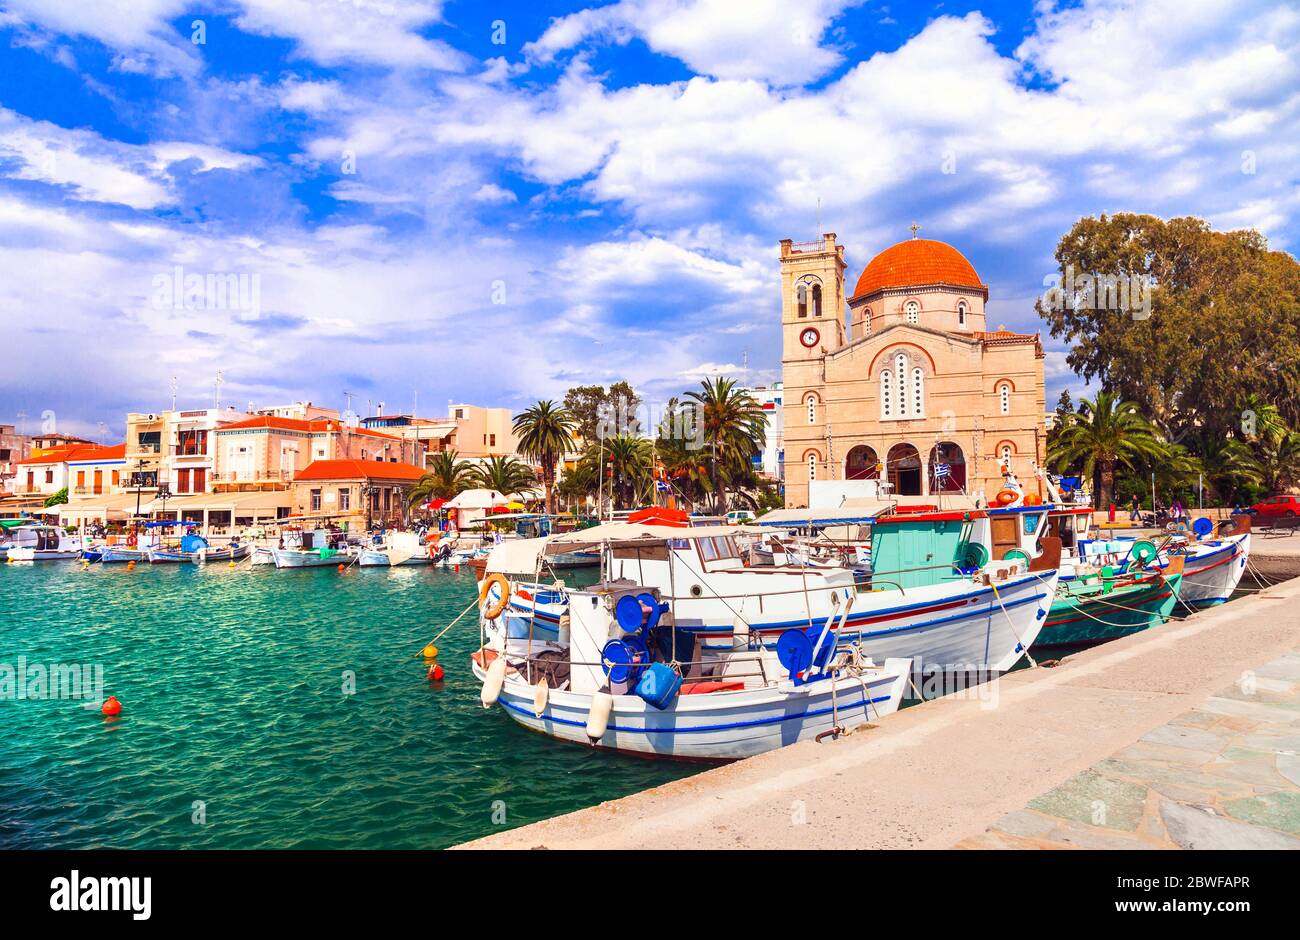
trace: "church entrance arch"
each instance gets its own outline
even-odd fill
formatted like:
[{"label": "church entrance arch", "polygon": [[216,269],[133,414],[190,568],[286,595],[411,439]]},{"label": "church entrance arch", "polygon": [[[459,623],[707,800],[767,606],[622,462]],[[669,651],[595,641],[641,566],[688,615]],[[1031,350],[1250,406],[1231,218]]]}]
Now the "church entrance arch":
[{"label": "church entrance arch", "polygon": [[879,478],[879,473],[877,469],[878,457],[874,449],[865,445],[857,445],[850,450],[846,458],[845,477],[849,480],[873,480]]},{"label": "church entrance arch", "polygon": [[931,449],[928,462],[929,470],[929,487],[931,493],[964,493],[966,488],[966,466],[963,452],[960,446],[950,441],[942,441]]},{"label": "church entrance arch", "polygon": [[911,496],[922,496],[922,465],[919,453],[915,447],[906,443],[892,445],[888,453],[886,461],[889,482],[892,484],[893,492],[898,495]]}]

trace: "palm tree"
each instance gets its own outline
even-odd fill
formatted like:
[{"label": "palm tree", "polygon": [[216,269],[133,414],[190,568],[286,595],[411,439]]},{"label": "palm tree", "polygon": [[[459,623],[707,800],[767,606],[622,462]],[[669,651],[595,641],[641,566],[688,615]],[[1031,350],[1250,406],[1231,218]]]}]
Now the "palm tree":
[{"label": "palm tree", "polygon": [[1099,391],[1093,400],[1081,399],[1078,412],[1071,414],[1054,439],[1049,461],[1059,471],[1075,467],[1083,476],[1098,479],[1099,505],[1104,508],[1112,502],[1115,486],[1115,470],[1120,467],[1133,470],[1145,460],[1163,458],[1167,453],[1167,446],[1160,438],[1150,422],[1139,413],[1136,404],[1121,400],[1111,392]]},{"label": "palm tree", "polygon": [[574,450],[573,434],[576,426],[575,420],[567,410],[550,400],[542,400],[514,417],[513,429],[519,440],[519,452],[527,458],[541,465],[548,514],[555,514],[554,483],[559,459]]},{"label": "palm tree", "polygon": [[473,477],[473,467],[469,462],[459,459],[457,451],[451,450],[436,453],[429,462],[427,471],[416,483],[408,495],[408,505],[412,506],[433,499],[450,499],[471,486]]},{"label": "palm tree", "polygon": [[654,452],[650,440],[633,435],[618,435],[587,447],[574,474],[589,485],[596,481],[594,489],[598,487],[603,473],[613,506],[616,509],[630,508],[641,501],[653,485]]},{"label": "palm tree", "polygon": [[491,457],[487,462],[476,466],[469,473],[474,484],[483,488],[496,490],[505,495],[525,494],[533,489],[537,482],[537,476],[533,468],[521,461],[509,456]]},{"label": "palm tree", "polygon": [[1261,438],[1254,446],[1254,456],[1261,484],[1269,495],[1281,492],[1298,478],[1297,471],[1300,466],[1300,433],[1287,430],[1285,432]]},{"label": "palm tree", "polygon": [[686,394],[695,402],[702,425],[703,443],[711,462],[710,473],[715,501],[715,512],[726,512],[726,488],[731,479],[742,477],[754,454],[763,449],[766,433],[766,417],[760,404],[745,390],[737,387],[735,380],[719,377],[701,382],[701,389]]},{"label": "palm tree", "polygon": [[1220,503],[1237,503],[1240,491],[1245,487],[1255,487],[1261,485],[1262,469],[1250,448],[1239,440],[1206,433],[1199,443],[1198,449],[1207,484],[1216,501]]}]

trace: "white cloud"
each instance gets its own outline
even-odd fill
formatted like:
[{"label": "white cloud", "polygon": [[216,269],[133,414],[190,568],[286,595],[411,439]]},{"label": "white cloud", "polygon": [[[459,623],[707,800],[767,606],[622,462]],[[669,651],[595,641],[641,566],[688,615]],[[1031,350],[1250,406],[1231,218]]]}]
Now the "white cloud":
[{"label": "white cloud", "polygon": [[476,190],[472,198],[477,202],[493,204],[510,203],[517,202],[517,197],[515,193],[500,186],[492,183],[485,183]]},{"label": "white cloud", "polygon": [[250,33],[287,37],[296,41],[301,54],[325,65],[359,62],[388,66],[458,71],[466,66],[468,58],[443,42],[423,37],[419,31],[442,21],[442,0],[239,0],[244,11],[235,18],[239,28]]},{"label": "white cloud", "polygon": [[0,158],[9,158],[15,165],[6,170],[0,160],[0,175],[63,187],[74,199],[121,204],[136,209],[152,209],[175,201],[165,170],[172,164],[193,159],[198,161],[201,172],[214,169],[244,169],[261,164],[259,158],[207,145],[167,140],[142,146],[110,141],[91,131],[66,129],[45,121],[34,121],[0,106]]},{"label": "white cloud", "polygon": [[779,86],[803,85],[825,74],[842,61],[841,53],[822,44],[830,23],[846,8],[859,5],[864,0],[807,0],[793,4],[784,0],[748,0],[741,6],[730,0],[622,0],[613,4],[584,10],[556,19],[538,40],[525,46],[525,53],[537,62],[551,62],[558,54],[593,41],[626,44],[634,38],[643,40],[652,50],[681,60],[696,73],[726,79],[757,79]]}]

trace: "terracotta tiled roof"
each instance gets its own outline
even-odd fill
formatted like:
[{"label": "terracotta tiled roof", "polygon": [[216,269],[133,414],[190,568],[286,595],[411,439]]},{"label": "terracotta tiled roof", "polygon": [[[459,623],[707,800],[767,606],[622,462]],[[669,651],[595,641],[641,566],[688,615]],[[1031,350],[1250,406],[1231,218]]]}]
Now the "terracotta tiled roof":
[{"label": "terracotta tiled roof", "polygon": [[106,461],[125,458],[125,444],[108,447],[95,444],[82,444],[47,449],[37,455],[15,463],[19,465],[49,465],[70,462],[99,460]]},{"label": "terracotta tiled roof", "polygon": [[[308,420],[269,416],[260,416],[244,420],[220,426],[217,431],[256,429],[273,429],[297,431],[307,433],[322,433],[339,432],[343,427],[340,421],[329,419],[316,419]],[[365,428],[348,428],[354,434],[391,440],[402,440],[396,436]]]},{"label": "terracotta tiled roof", "polygon": [[316,460],[296,475],[295,482],[303,482],[354,479],[361,478],[394,481],[414,481],[419,479],[427,472],[422,468],[407,464],[355,459],[340,459],[336,460]]},{"label": "terracotta tiled roof", "polygon": [[250,429],[269,429],[292,430],[307,432],[312,430],[313,422],[305,420],[295,419],[273,416],[260,416],[219,426],[216,430],[219,431]]},{"label": "terracotta tiled roof", "polygon": [[854,293],[854,299],[885,289],[936,284],[985,289],[972,265],[958,250],[943,242],[926,239],[911,239],[892,246],[881,252],[867,265],[857,283]]}]

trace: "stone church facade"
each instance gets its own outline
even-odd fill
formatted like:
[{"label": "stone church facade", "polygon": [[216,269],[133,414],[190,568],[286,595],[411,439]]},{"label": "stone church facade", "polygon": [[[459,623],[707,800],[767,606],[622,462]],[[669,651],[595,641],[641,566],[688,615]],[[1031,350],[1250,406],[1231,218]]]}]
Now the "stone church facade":
[{"label": "stone church facade", "polygon": [[989,500],[1001,489],[1003,466],[1010,467],[1030,493],[1038,490],[1033,468],[1045,459],[1044,353],[1038,335],[987,329],[985,311],[989,291],[967,259],[953,247],[939,241],[914,236],[881,252],[865,267],[850,297],[845,296],[843,249],[832,232],[811,243],[781,242],[784,409],[784,470],[787,507],[808,506],[809,480],[888,480],[899,495],[963,493]]}]

